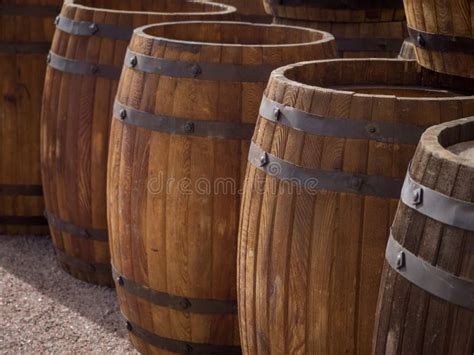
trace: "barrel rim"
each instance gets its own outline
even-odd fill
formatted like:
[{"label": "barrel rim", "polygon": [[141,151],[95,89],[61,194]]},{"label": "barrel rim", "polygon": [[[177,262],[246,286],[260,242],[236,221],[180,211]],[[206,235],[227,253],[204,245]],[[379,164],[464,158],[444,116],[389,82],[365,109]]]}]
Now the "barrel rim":
[{"label": "barrel rim", "polygon": [[[152,40],[155,44],[169,44],[178,45],[184,47],[192,47],[196,46],[205,47],[216,47],[255,48],[293,48],[297,47],[328,43],[335,41],[335,37],[329,32],[302,27],[274,24],[254,23],[250,22],[230,21],[202,21],[192,20],[190,21],[180,21],[164,22],[156,24],[151,24],[139,27],[134,30],[134,37],[145,38]],[[194,24],[206,24],[229,25],[233,25],[257,27],[288,28],[321,36],[319,39],[312,41],[307,41],[296,43],[266,44],[236,44],[230,43],[208,42],[195,41],[174,39],[165,37],[152,35],[145,32],[151,28],[169,26],[171,25],[176,26],[191,25]]]},{"label": "barrel rim", "polygon": [[[391,98],[391,99],[395,98],[399,101],[418,102],[437,101],[448,102],[446,101],[474,100],[474,92],[469,95],[462,95],[446,97],[409,97],[393,95],[358,93],[353,91],[332,89],[330,87],[321,85],[320,86],[308,84],[291,79],[287,76],[288,72],[293,69],[305,66],[314,65],[320,63],[334,63],[345,62],[349,63],[354,62],[364,62],[371,63],[375,62],[398,63],[404,63],[412,65],[417,65],[417,68],[423,68],[415,59],[383,58],[335,58],[329,59],[305,61],[291,64],[277,68],[272,73],[269,80],[276,80],[290,86],[297,86],[308,90],[317,91],[323,91],[327,93],[352,94],[354,97],[361,98],[366,98],[368,97],[384,99]],[[462,78],[466,80],[473,80],[468,78]]]},{"label": "barrel rim", "polygon": [[228,15],[237,13],[237,9],[233,6],[224,4],[218,2],[191,0],[186,1],[192,3],[197,3],[209,6],[211,8],[221,9],[219,11],[201,12],[170,12],[148,11],[115,10],[115,9],[96,7],[87,6],[77,3],[78,0],[64,0],[63,10],[67,7],[75,7],[79,9],[90,11],[96,13],[100,12],[108,14],[113,13],[121,14],[140,15],[171,16],[169,17],[186,16],[192,16],[215,15]]},{"label": "barrel rim", "polygon": [[[465,158],[448,150],[447,147],[442,144],[441,139],[443,133],[446,134],[451,130],[461,126],[469,125],[474,127],[474,116],[470,116],[452,121],[442,123],[431,127],[426,130],[422,136],[420,142],[420,146],[423,150],[428,152],[440,160],[449,160],[450,162],[462,167],[470,169],[474,169],[474,159]],[[474,134],[471,138],[474,140]],[[462,141],[456,142],[461,144]]]}]

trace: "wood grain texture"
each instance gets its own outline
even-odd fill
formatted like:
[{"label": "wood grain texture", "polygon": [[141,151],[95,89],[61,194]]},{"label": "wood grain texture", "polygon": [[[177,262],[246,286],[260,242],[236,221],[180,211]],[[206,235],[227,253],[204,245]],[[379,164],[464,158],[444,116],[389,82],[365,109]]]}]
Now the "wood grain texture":
[{"label": "wood grain texture", "polygon": [[[240,216],[238,258],[238,297],[242,347],[245,354],[367,354],[371,352],[377,296],[389,229],[397,207],[397,200],[359,194],[297,188],[248,164]],[[264,95],[274,101],[320,116],[411,124],[425,127],[455,118],[470,115],[474,110],[474,96],[433,96],[432,87],[460,91],[472,90],[472,82],[440,75],[424,69],[414,61],[379,59],[330,60],[290,65],[273,72]],[[397,178],[403,178],[416,147],[412,145],[384,143],[379,141],[317,135],[294,129],[259,117],[253,142],[267,152],[299,166],[334,172],[345,172]],[[363,87],[386,85],[380,95]],[[422,89],[410,96],[413,87],[427,90],[425,98]],[[346,89],[333,89],[339,85]]]},{"label": "wood grain texture", "polygon": [[[373,342],[373,354],[408,354],[419,353],[442,354],[472,354],[474,350],[474,311],[452,304],[433,295],[412,284],[396,272],[385,262],[381,282]],[[427,130],[421,140],[414,156],[410,171],[414,180],[431,189],[460,200],[474,202],[474,192],[472,183],[474,176],[474,159],[450,153],[448,147],[474,139],[474,118],[470,118],[438,125]],[[400,202],[392,228],[392,233],[396,241],[420,258],[449,273],[472,281],[474,277],[473,249],[472,245],[473,233],[456,227],[445,225],[418,212]]]},{"label": "wood grain texture", "polygon": [[263,2],[262,0],[224,0],[219,3],[230,5],[236,8],[238,17],[236,18],[242,21],[268,23],[272,22],[272,16],[266,13]]},{"label": "wood grain texture", "polygon": [[[236,301],[236,257],[240,196],[239,192],[243,178],[249,146],[249,140],[212,138],[152,131],[114,119],[111,133],[108,176],[108,213],[113,265],[126,277],[153,289],[178,296]],[[288,28],[281,26],[232,23],[211,23],[189,22],[146,27],[144,34],[136,33],[130,45],[132,51],[158,58],[173,59],[185,62],[243,65],[269,65],[275,68],[292,62],[317,58],[332,58],[336,55],[333,37],[318,31]],[[165,115],[200,121],[212,121],[234,123],[255,123],[261,98],[267,80],[248,83],[236,78],[231,81],[206,80],[145,73],[124,66],[116,100],[126,105],[157,115]],[[239,345],[239,332],[236,314],[199,314],[157,306],[137,297],[118,287],[119,298],[122,311],[128,318],[154,334],[183,341],[216,344]],[[131,336],[137,349],[149,353],[161,353],[160,349]]]},{"label": "wood grain texture", "polygon": [[[40,156],[40,111],[47,51],[54,33],[54,15],[13,14],[0,10],[0,190],[2,185],[35,186],[38,191],[33,195],[28,195],[23,192],[5,193],[0,192],[0,234],[47,235],[49,230],[43,217],[44,205],[41,189]],[[59,7],[61,2],[57,0],[8,1],[2,0],[0,5],[16,6],[25,5],[44,7]],[[22,46],[40,45],[46,50],[30,50],[22,51]],[[27,225],[28,221],[12,221],[12,218],[28,218],[33,225]],[[11,48],[17,46],[16,50]]]},{"label": "wood grain texture", "polygon": [[[467,38],[474,41],[474,2],[471,0],[435,0],[426,1],[418,0],[404,0],[407,17],[407,22],[408,26],[417,30],[442,35]],[[421,48],[417,46],[416,49],[419,63],[425,67],[438,72],[467,77],[474,78],[474,54],[465,52],[438,51],[429,49]]]},{"label": "wood grain texture", "polygon": [[[106,206],[106,172],[110,122],[112,115],[112,106],[118,86],[118,80],[92,75],[80,75],[63,72],[49,67],[47,71],[43,101],[41,151],[42,170],[47,210],[61,219],[80,227],[107,231]],[[69,19],[127,27],[177,20],[206,19],[233,19],[233,10],[223,5],[200,3],[141,1],[97,1],[67,1],[62,10],[61,15]],[[116,66],[120,71],[129,40],[118,40],[97,36],[79,36],[56,30],[51,51],[56,54],[71,59],[94,64],[102,64]],[[55,247],[70,256],[87,263],[98,263],[109,266],[110,258],[108,242],[87,239],[77,235],[67,233],[51,225]],[[113,285],[109,271],[86,272],[66,263],[61,263],[65,270],[80,279],[93,283]]]}]

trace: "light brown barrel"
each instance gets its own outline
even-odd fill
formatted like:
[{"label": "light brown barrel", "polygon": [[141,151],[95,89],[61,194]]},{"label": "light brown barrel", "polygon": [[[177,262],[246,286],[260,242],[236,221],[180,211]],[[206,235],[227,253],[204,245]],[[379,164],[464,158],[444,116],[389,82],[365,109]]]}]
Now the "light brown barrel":
[{"label": "light brown barrel", "polygon": [[263,0],[267,12],[274,16],[274,23],[308,27],[330,32],[336,37],[340,57],[396,57],[404,40],[407,36],[405,17],[402,0],[386,0],[380,1],[362,0]]},{"label": "light brown barrel", "polygon": [[237,19],[248,22],[267,23],[272,23],[272,16],[266,13],[263,2],[262,0],[222,0],[221,3],[233,6],[237,9]]},{"label": "light brown barrel", "polygon": [[54,31],[53,19],[60,12],[60,0],[39,1],[0,1],[0,172],[0,234],[48,234],[47,222],[43,215],[44,208],[40,166],[40,110],[45,69],[44,65]]},{"label": "light brown barrel", "polygon": [[326,33],[302,28],[235,22],[183,22],[146,26],[136,31],[127,54],[115,104],[110,143],[108,174],[108,216],[111,241],[112,264],[116,271],[118,295],[122,312],[127,319],[132,342],[142,353],[185,352],[188,348],[197,353],[240,353],[236,298],[236,256],[240,199],[239,188],[244,175],[249,144],[253,131],[261,97],[271,71],[279,66],[297,61],[336,56],[334,38]]},{"label": "light brown barrel", "polygon": [[113,103],[125,54],[134,26],[176,20],[203,19],[223,19],[233,16],[234,8],[213,3],[148,1],[119,2],[113,1],[80,1],[66,1],[57,22],[57,28],[48,61],[49,65],[46,77],[43,104],[41,150],[43,180],[48,218],[58,258],[63,268],[77,278],[94,283],[112,285],[106,214],[106,174],[108,139]]},{"label": "light brown barrel", "polygon": [[405,179],[401,198],[387,245],[386,258],[380,289],[374,338],[374,354],[442,354],[471,355],[474,350],[474,188],[474,116],[434,126],[423,134]]},{"label": "light brown barrel", "polygon": [[389,229],[394,216],[405,172],[424,128],[431,125],[469,115],[474,111],[474,96],[463,96],[467,89],[473,90],[472,81],[439,75],[420,67],[416,62],[391,59],[336,59],[289,65],[273,72],[265,92],[250,150],[243,192],[239,232],[238,265],[238,297],[242,347],[245,354],[367,354],[371,352],[376,303]]},{"label": "light brown barrel", "polygon": [[466,77],[474,78],[474,4],[472,0],[440,0],[436,1],[404,0],[409,34],[416,47],[418,61],[422,66],[438,72]]}]

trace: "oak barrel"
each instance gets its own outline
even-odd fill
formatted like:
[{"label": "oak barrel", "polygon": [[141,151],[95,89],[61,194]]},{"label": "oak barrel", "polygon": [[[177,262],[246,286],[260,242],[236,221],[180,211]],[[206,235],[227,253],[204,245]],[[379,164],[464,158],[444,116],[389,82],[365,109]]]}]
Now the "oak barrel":
[{"label": "oak barrel", "polygon": [[274,23],[314,28],[332,33],[335,37],[338,45],[339,55],[343,57],[396,57],[404,39],[408,36],[402,0],[315,0],[263,0],[266,11],[274,16]]},{"label": "oak barrel", "polygon": [[108,213],[112,259],[121,309],[126,318],[132,342],[142,352],[158,353],[165,350],[182,353],[189,349],[199,353],[240,353],[236,306],[236,257],[240,196],[238,192],[244,174],[250,138],[253,132],[261,96],[271,71],[279,66],[297,61],[336,56],[334,38],[326,33],[307,29],[236,22],[184,22],[149,26],[136,30],[127,54],[115,104],[110,143],[108,174]]},{"label": "oak barrel", "polygon": [[272,16],[266,13],[262,0],[222,0],[221,3],[233,6],[237,9],[237,19],[243,21],[249,22],[266,23],[272,23]]},{"label": "oak barrel", "polygon": [[134,26],[176,20],[229,18],[233,16],[234,8],[212,3],[166,1],[67,1],[56,21],[57,27],[48,61],[49,65],[46,77],[42,116],[41,160],[47,214],[58,258],[63,268],[77,278],[99,284],[112,285],[106,214],[106,172],[109,132],[113,103],[125,54]]},{"label": "oak barrel", "polygon": [[404,0],[409,34],[415,46],[419,63],[426,68],[439,72],[466,77],[474,78],[474,2],[470,0],[440,0],[434,1],[412,0]]},{"label": "oak barrel", "polygon": [[474,184],[474,116],[435,126],[429,129],[423,134],[405,179],[401,198],[387,245],[386,258],[380,289],[374,338],[374,354],[441,354],[472,355],[474,347]]},{"label": "oak barrel", "polygon": [[54,31],[53,19],[60,11],[60,0],[39,1],[0,1],[0,162],[0,234],[48,234],[47,222],[43,215],[44,208],[40,164],[40,110],[45,69],[44,65]]},{"label": "oak barrel", "polygon": [[243,353],[251,354],[370,354],[376,304],[389,228],[395,212],[405,172],[424,128],[437,123],[471,115],[474,110],[474,96],[462,96],[473,89],[472,80],[443,76],[420,67],[417,62],[392,59],[337,59],[294,64],[274,70],[263,97],[256,129],[251,144],[243,192],[239,232],[238,263],[238,299]]}]

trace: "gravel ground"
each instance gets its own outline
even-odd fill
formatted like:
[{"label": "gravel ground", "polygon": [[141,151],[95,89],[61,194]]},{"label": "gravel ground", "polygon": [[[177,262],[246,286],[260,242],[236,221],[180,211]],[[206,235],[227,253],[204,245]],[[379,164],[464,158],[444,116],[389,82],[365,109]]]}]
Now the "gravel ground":
[{"label": "gravel ground", "polygon": [[22,237],[0,236],[0,354],[50,353],[59,354],[83,353],[106,354],[138,354],[129,343],[124,325],[121,319],[114,290],[91,285],[73,278],[59,268],[55,262],[51,240],[47,237]]}]

